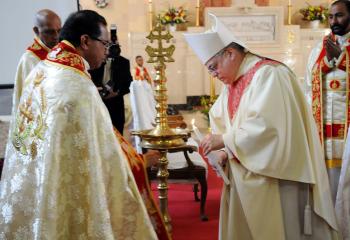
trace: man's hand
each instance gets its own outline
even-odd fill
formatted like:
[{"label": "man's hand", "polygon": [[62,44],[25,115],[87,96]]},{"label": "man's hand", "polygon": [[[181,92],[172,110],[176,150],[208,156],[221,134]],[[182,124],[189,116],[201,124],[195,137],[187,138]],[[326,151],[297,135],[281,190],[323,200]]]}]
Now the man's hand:
[{"label": "man's hand", "polygon": [[105,99],[109,99],[117,96],[119,92],[120,91],[115,92],[112,90],[110,90],[108,95],[102,98]]},{"label": "man's hand", "polygon": [[332,40],[330,36],[328,37],[327,37],[324,43],[325,44],[326,54],[328,61],[330,61],[334,59],[335,58],[337,60],[341,53],[341,49],[338,43]]},{"label": "man's hand", "polygon": [[204,154],[206,155],[210,152],[214,150],[218,150],[223,148],[224,146],[222,135],[214,134],[209,134],[201,141],[200,146],[202,147],[203,151]]},{"label": "man's hand", "polygon": [[155,165],[159,162],[160,156],[160,152],[156,150],[149,150],[144,154],[143,154],[146,161],[146,166],[149,167]]}]

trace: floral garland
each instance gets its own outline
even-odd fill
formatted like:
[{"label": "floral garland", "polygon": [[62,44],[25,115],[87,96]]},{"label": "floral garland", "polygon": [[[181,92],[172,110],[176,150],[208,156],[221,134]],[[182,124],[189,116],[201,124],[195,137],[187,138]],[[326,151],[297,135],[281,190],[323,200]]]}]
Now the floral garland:
[{"label": "floral garland", "polygon": [[97,7],[102,8],[106,7],[108,4],[109,0],[95,0],[95,3]]}]

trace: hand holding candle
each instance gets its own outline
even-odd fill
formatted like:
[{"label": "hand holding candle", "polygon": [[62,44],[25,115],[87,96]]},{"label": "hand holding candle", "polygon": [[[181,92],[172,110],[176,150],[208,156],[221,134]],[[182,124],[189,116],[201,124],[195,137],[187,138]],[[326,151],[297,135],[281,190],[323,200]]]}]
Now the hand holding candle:
[{"label": "hand holding candle", "polygon": [[[210,152],[206,155],[210,163],[216,171],[218,176],[221,176],[223,179],[226,185],[229,185],[230,183],[230,182],[223,170],[221,165],[219,163],[219,159],[217,155],[212,152]],[[204,137],[203,136],[199,130],[194,124],[195,119],[192,120],[192,125],[193,131],[200,142],[201,141],[202,141]]]}]

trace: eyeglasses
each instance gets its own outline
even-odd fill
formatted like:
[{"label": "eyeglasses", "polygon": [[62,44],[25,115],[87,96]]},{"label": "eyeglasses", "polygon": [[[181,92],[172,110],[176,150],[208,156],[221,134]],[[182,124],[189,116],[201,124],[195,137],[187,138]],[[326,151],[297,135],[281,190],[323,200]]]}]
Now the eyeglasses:
[{"label": "eyeglasses", "polygon": [[214,77],[217,73],[218,67],[218,61],[216,61],[212,63],[208,66],[207,67],[207,68],[209,72],[209,74],[213,75]]},{"label": "eyeglasses", "polygon": [[97,38],[93,37],[90,36],[91,39],[98,41],[102,43],[106,49],[109,49],[113,44],[111,42]]}]

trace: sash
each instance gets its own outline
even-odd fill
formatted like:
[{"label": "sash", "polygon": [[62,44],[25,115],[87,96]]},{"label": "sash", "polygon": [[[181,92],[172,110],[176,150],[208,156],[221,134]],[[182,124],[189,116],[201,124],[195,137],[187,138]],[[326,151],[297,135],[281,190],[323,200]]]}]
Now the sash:
[{"label": "sash", "polygon": [[[334,70],[325,63],[326,51],[324,43],[329,36],[324,36],[323,42],[322,49],[312,69],[312,112],[315,119],[318,130],[319,135],[322,145],[324,142],[324,138],[342,138],[345,140],[350,122],[349,89],[350,85],[349,78],[350,80],[349,61],[350,43],[350,39],[348,39],[345,47],[345,51],[342,52],[338,59],[338,63],[335,67],[347,72],[346,81],[346,100],[347,98],[346,107],[347,111],[346,116],[345,126],[337,126],[340,124],[325,124],[324,126],[323,120],[322,87],[322,83],[324,75]],[[333,80],[330,87],[336,90],[339,84],[336,80]],[[332,34],[331,36],[334,40],[336,36]]]},{"label": "sash", "polygon": [[146,80],[150,83],[151,83],[151,79],[146,68],[144,67],[142,67],[143,73],[145,74],[141,75],[141,71],[139,67],[135,67],[135,79],[138,80]]},{"label": "sash", "polygon": [[86,75],[90,78],[90,76],[87,72],[87,70],[84,63],[83,58],[79,55],[74,46],[67,41],[63,40],[53,48],[49,54],[47,56],[46,60],[50,62],[68,67],[78,71],[79,72]]},{"label": "sash", "polygon": [[34,38],[34,43],[26,49],[31,52],[37,57],[41,60],[44,60],[47,56],[47,55],[50,50],[47,46],[44,45],[40,39],[36,38]]},{"label": "sash", "polygon": [[261,66],[269,64],[274,65],[280,64],[279,62],[269,59],[264,58],[256,63],[248,72],[241,76],[232,84],[228,86],[228,110],[229,116],[231,120],[233,119],[239,106],[240,101],[245,89],[247,88],[256,72]]},{"label": "sash", "polygon": [[142,80],[140,75],[140,71],[139,67],[135,67],[135,76],[136,80]]},{"label": "sash", "polygon": [[134,177],[139,191],[143,199],[145,205],[147,209],[147,211],[159,240],[168,240],[170,239],[160,212],[156,204],[151,191],[146,170],[144,158],[139,154],[135,150],[131,144],[115,129],[114,131],[124,153],[127,158]]}]

